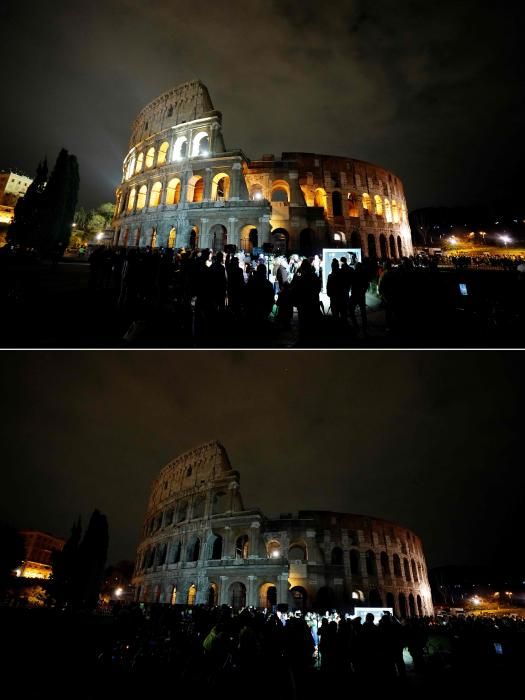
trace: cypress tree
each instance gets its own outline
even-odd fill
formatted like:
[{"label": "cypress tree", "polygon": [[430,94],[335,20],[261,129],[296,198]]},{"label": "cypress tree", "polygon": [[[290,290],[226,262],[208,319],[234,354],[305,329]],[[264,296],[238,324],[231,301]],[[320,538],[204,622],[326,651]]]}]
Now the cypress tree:
[{"label": "cypress tree", "polygon": [[44,252],[50,252],[59,249],[64,250],[69,241],[78,198],[79,180],[79,170],[76,156],[68,154],[67,149],[62,149],[58,156],[44,193],[43,227],[40,248]]},{"label": "cypress tree", "polygon": [[48,173],[47,158],[38,164],[34,180],[28,188],[24,197],[20,197],[15,205],[14,218],[8,230],[8,241],[19,245],[24,248],[37,247],[42,234],[42,223],[44,204],[44,195]]},{"label": "cypress tree", "polygon": [[80,516],[77,522],[73,524],[70,536],[62,550],[53,552],[52,557],[52,580],[49,588],[53,596],[59,604],[68,603],[72,602],[74,595],[74,588],[76,581],[76,576],[78,553],[82,530]]},{"label": "cypress tree", "polygon": [[83,539],[79,547],[76,571],[75,596],[74,604],[78,607],[88,609],[96,608],[103,579],[109,541],[107,517],[98,510],[94,510]]}]

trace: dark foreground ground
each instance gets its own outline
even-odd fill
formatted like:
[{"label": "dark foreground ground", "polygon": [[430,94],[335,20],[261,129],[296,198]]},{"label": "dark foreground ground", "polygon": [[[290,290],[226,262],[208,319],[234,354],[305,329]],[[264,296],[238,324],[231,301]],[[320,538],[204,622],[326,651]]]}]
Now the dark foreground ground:
[{"label": "dark foreground ground", "polygon": [[[462,270],[444,269],[432,274],[427,270],[416,271],[397,303],[393,315],[387,316],[385,306],[375,293],[367,293],[368,331],[364,335],[358,311],[358,328],[336,321],[328,310],[328,297],[322,297],[327,314],[321,317],[318,328],[306,337],[300,337],[296,311],[290,328],[283,328],[272,318],[267,324],[254,327],[247,318],[236,319],[227,311],[212,324],[200,327],[196,324],[194,314],[185,312],[170,300],[133,310],[119,308],[117,282],[111,279],[107,285],[90,285],[89,263],[72,260],[54,266],[49,263],[12,265],[1,270],[0,289],[0,348],[228,348],[233,347],[291,348],[298,347],[327,348],[494,348],[523,347],[525,343],[524,281],[519,280],[517,273],[500,270]],[[468,296],[460,294],[459,283],[467,284]]]},{"label": "dark foreground ground", "polygon": [[423,670],[416,672],[406,650],[407,678],[383,678],[372,662],[365,673],[357,675],[344,665],[330,673],[314,669],[293,673],[287,665],[263,658],[243,671],[235,668],[212,673],[203,656],[201,642],[186,638],[178,644],[174,632],[152,638],[146,635],[142,644],[140,657],[131,664],[125,648],[136,648],[136,631],[110,616],[58,614],[48,610],[0,609],[0,622],[4,644],[2,683],[4,689],[13,688],[11,695],[23,699],[37,696],[85,700],[158,697],[189,698],[282,698],[287,700],[344,697],[455,698],[459,696],[493,698],[521,695],[522,675],[522,647],[503,645],[503,655],[492,654],[472,639],[455,653],[450,653],[450,641],[438,631],[429,637]]}]

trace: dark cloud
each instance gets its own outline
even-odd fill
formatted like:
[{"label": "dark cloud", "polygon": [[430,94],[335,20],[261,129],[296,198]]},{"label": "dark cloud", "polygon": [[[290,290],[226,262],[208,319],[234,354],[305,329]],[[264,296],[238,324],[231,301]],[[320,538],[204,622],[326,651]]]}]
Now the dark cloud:
[{"label": "dark cloud", "polygon": [[4,167],[19,167],[31,173],[44,152],[53,158],[62,145],[78,155],[81,168],[81,200],[89,205],[111,198],[119,178],[132,120],[141,108],[158,94],[186,80],[200,78],[207,84],[216,107],[223,111],[225,136],[230,147],[241,147],[253,158],[267,152],[302,150],[348,155],[385,165],[405,180],[409,207],[479,201],[518,194],[519,144],[523,117],[523,62],[520,41],[523,31],[523,10],[492,6],[472,0],[435,2],[384,0],[372,3],[339,0],[326,5],[292,0],[236,2],[173,3],[167,0],[112,0],[89,3],[55,1],[51,6],[31,0],[23,5],[7,0],[1,9],[4,40],[3,92],[10,97],[3,102],[0,142]]},{"label": "dark cloud", "polygon": [[96,506],[108,515],[111,526],[111,558],[133,557],[152,480],[169,460],[189,448],[215,438],[224,442],[234,467],[240,471],[244,502],[269,514],[314,508],[366,513],[400,522],[422,535],[430,564],[495,563],[520,551],[518,519],[524,487],[520,414],[523,383],[521,355],[508,353],[206,352],[4,352],[2,376],[3,481],[0,496],[0,512],[19,527],[39,528],[63,535],[79,512],[86,518]]}]

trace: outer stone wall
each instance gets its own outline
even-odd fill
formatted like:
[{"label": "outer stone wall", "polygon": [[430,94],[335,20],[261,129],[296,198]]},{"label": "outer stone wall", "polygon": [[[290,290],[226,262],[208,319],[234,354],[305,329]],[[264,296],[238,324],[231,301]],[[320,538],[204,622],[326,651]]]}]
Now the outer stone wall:
[{"label": "outer stone wall", "polygon": [[153,484],[138,550],[134,578],[137,600],[170,604],[229,604],[236,608],[250,605],[263,608],[285,603],[291,609],[346,609],[363,604],[381,607],[392,607],[400,617],[430,615],[433,611],[424,555],[420,539],[410,530],[386,521],[359,515],[313,511],[304,511],[268,519],[258,510],[245,510],[239,490],[239,474],[232,469],[224,447],[219,442],[210,442],[182,455],[164,467]]},{"label": "outer stone wall", "polygon": [[240,150],[228,151],[223,142],[221,113],[215,110],[206,87],[197,80],[166,92],[144,108],[133,124],[129,150],[124,159],[122,184],[117,188],[114,244],[132,247],[223,248],[230,243],[249,252],[255,247],[272,246],[275,251],[310,255],[326,247],[361,247],[364,256],[390,258],[411,255],[413,251],[406,204],[402,183],[395,175],[378,166],[346,157],[301,153],[283,153],[281,157],[267,156],[253,162]]}]

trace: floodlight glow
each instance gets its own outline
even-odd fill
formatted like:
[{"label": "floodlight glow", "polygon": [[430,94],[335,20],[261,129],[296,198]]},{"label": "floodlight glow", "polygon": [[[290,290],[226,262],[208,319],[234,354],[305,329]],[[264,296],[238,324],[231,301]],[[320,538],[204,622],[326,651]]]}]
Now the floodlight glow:
[{"label": "floodlight glow", "polygon": [[103,232],[99,232],[96,236],[97,241],[98,240],[101,240],[103,238],[104,234]]},{"label": "floodlight glow", "polygon": [[274,558],[278,558],[280,555],[280,551],[278,549],[274,549],[271,554],[272,557]]},{"label": "floodlight glow", "polygon": [[264,197],[263,196],[261,192],[256,192],[254,195],[254,199],[256,200],[260,200]]},{"label": "floodlight glow", "polygon": [[208,157],[209,155],[209,151],[202,151],[201,154],[204,157]]},{"label": "floodlight glow", "polygon": [[123,589],[119,587],[115,591],[115,595],[116,597],[120,597],[122,595],[123,591]]},{"label": "floodlight glow", "polygon": [[511,242],[511,238],[509,236],[505,235],[501,235],[500,237],[502,241],[506,244],[510,242]]}]

